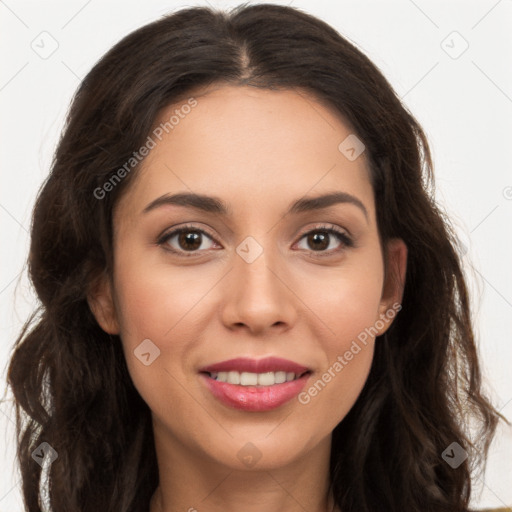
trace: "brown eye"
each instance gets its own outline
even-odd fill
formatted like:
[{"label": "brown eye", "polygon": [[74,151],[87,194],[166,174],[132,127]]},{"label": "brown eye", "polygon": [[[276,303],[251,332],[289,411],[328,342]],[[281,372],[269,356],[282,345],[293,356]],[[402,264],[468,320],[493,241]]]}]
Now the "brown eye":
[{"label": "brown eye", "polygon": [[214,241],[205,231],[194,227],[183,227],[172,231],[162,236],[158,242],[159,245],[163,245],[169,251],[182,254],[185,253],[195,253],[212,248]]},{"label": "brown eye", "polygon": [[201,241],[202,236],[199,232],[187,231],[186,232],[182,232],[178,234],[178,244],[182,249],[187,250],[193,250],[198,249],[201,245],[202,239]]},{"label": "brown eye", "polygon": [[314,233],[307,235],[307,242],[309,246],[314,250],[324,250],[328,248],[330,240],[329,239],[330,235],[324,231],[318,231]]},{"label": "brown eye", "polygon": [[304,240],[305,244],[299,248],[318,253],[336,253],[345,248],[354,246],[352,239],[347,234],[332,227],[322,227],[310,231],[306,233],[301,237],[301,241]]}]

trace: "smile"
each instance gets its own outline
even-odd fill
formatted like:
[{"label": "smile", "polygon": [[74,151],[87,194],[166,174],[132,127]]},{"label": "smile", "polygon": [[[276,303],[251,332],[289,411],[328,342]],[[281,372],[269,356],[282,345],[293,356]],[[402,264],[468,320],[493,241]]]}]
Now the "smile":
[{"label": "smile", "polygon": [[271,357],[262,359],[239,358],[221,362],[200,369],[200,376],[203,382],[214,398],[229,407],[245,411],[260,412],[268,411],[278,408],[291,400],[301,392],[312,372],[306,367],[285,359]]}]

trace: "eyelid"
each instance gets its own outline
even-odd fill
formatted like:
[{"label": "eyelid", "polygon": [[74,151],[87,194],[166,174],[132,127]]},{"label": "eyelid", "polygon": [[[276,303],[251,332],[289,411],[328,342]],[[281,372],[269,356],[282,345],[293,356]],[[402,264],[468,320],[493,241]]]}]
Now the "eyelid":
[{"label": "eyelid", "polygon": [[353,238],[349,230],[340,227],[334,224],[328,223],[322,223],[312,226],[310,226],[299,233],[299,238],[301,238],[305,235],[311,233],[309,232],[322,231],[322,230],[327,231],[334,232],[341,235],[345,235],[351,239]]}]

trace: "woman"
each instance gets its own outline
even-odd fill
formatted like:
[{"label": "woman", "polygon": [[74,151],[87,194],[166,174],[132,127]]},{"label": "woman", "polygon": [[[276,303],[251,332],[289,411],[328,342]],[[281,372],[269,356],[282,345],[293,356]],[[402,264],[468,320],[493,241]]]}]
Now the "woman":
[{"label": "woman", "polygon": [[[48,474],[48,498],[53,511],[261,511],[469,511],[471,469],[483,464],[500,415],[482,393],[467,290],[452,230],[433,200],[431,159],[425,135],[374,64],[324,22],[289,6],[242,6],[228,14],[204,8],[184,9],[133,32],[112,48],[89,73],[76,93],[49,177],[40,192],[34,210],[29,270],[42,307],[21,332],[9,369],[9,379],[18,407],[19,453],[27,511],[42,510],[38,482],[44,466]],[[468,434],[468,422],[479,429],[473,439]]]}]

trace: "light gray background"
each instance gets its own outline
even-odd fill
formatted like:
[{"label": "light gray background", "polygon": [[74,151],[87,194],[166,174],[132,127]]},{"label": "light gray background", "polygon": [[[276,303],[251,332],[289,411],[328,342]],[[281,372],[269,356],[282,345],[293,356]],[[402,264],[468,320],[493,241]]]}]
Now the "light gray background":
[{"label": "light gray background", "polygon": [[[448,1],[407,0],[381,1],[290,0],[276,3],[293,5],[325,20],[350,39],[378,65],[427,132],[434,154],[439,200],[452,219],[468,251],[464,259],[470,278],[477,330],[488,389],[498,408],[508,419],[512,419],[512,389],[509,366],[512,359],[512,243],[511,231],[512,211],[512,67],[512,0]],[[29,247],[28,230],[36,192],[49,170],[50,161],[73,92],[91,67],[111,46],[134,29],[182,6],[207,5],[207,2],[73,0],[54,2],[0,0],[1,66],[0,70],[1,148],[0,224],[1,228],[0,301],[0,365],[2,392],[5,388],[6,367],[13,342],[36,301],[27,281],[25,263]],[[475,480],[474,506],[512,506],[512,429],[502,427],[493,445],[485,478]],[[0,404],[0,512],[22,511],[18,474],[14,464],[14,415],[8,404]],[[214,7],[230,7],[240,2],[209,0]],[[58,45],[52,56],[43,54]]]}]

